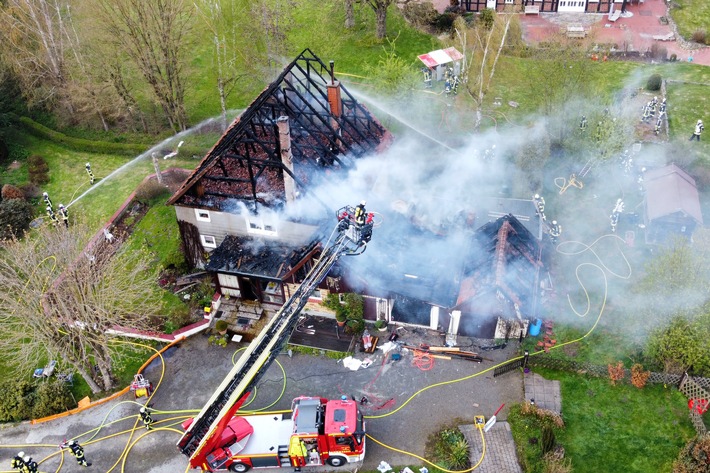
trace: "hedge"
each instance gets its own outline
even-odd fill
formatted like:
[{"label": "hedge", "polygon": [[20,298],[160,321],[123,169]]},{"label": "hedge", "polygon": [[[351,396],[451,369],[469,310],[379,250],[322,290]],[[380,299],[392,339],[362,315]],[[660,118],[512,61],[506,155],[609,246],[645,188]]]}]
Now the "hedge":
[{"label": "hedge", "polygon": [[0,387],[0,422],[14,422],[43,417],[63,412],[75,406],[69,387],[66,383],[56,379],[31,382],[26,380],[8,379]]},{"label": "hedge", "polygon": [[72,150],[84,152],[129,155],[134,156],[144,152],[150,147],[143,144],[112,143],[99,141],[95,141],[79,138],[71,137],[40,124],[28,117],[22,116],[15,119],[25,130],[34,135],[63,145]]}]

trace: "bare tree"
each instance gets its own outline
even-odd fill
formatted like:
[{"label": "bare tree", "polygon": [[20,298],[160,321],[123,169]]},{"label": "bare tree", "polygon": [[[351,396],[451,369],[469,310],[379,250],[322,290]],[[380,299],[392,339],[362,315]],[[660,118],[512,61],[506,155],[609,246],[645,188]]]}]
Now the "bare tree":
[{"label": "bare tree", "polygon": [[187,49],[186,35],[190,18],[190,10],[183,0],[100,0],[106,27],[111,37],[136,65],[150,86],[170,125],[175,131],[187,129],[187,122],[184,99],[183,57]]},{"label": "bare tree", "polygon": [[109,330],[118,326],[146,329],[149,316],[159,313],[161,306],[154,293],[157,270],[148,266],[149,258],[142,254],[124,252],[114,253],[115,246],[102,238],[85,248],[91,232],[86,225],[79,223],[68,228],[46,225],[35,231],[31,238],[6,240],[0,243],[0,274],[0,325],[4,333],[0,340],[0,348],[9,362],[18,369],[26,372],[48,357],[70,366],[84,378],[94,393],[113,388],[112,368],[115,354],[114,336]]},{"label": "bare tree", "polygon": [[255,0],[252,5],[252,12],[253,18],[259,19],[254,23],[259,29],[261,39],[265,42],[268,67],[271,68],[281,65],[280,58],[287,56],[288,51],[287,38],[289,30],[294,27],[294,21],[290,12],[297,6],[296,0]]},{"label": "bare tree", "polygon": [[6,0],[0,10],[0,43],[4,57],[20,81],[21,89],[30,106],[42,103],[48,103],[66,96],[66,50],[63,11],[57,0]]},{"label": "bare tree", "polygon": [[386,30],[386,25],[387,13],[388,7],[394,3],[394,0],[365,0],[367,4],[371,6],[371,7],[375,13],[376,19],[376,37],[381,40],[385,38],[387,33]]},{"label": "bare tree", "polygon": [[345,28],[349,29],[354,28],[355,24],[354,3],[355,0],[344,0],[345,4]]},{"label": "bare tree", "polygon": [[477,20],[472,27],[467,26],[465,20],[458,18],[455,23],[456,45],[461,48],[464,55],[461,66],[461,80],[466,89],[477,105],[477,116],[475,128],[480,127],[481,113],[483,101],[493,79],[497,63],[505,45],[512,22],[516,16],[511,14],[496,14],[494,11],[492,21],[485,21]]}]

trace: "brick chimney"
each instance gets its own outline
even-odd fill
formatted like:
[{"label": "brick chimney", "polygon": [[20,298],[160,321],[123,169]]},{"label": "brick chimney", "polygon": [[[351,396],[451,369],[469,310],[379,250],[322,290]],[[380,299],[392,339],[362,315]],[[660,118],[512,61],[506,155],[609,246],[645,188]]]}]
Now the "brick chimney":
[{"label": "brick chimney", "polygon": [[[279,144],[281,160],[285,168],[289,170],[292,174],[294,172],[293,168],[291,148],[290,129],[289,118],[286,116],[282,116],[277,119],[277,124],[279,136]],[[283,173],[285,197],[287,202],[293,202],[296,197],[296,184],[292,176],[284,170]]]}]

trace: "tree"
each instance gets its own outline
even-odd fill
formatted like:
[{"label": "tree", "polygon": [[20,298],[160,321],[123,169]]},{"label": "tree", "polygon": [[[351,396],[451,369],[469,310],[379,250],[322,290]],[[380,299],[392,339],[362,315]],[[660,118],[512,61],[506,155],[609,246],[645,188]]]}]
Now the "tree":
[{"label": "tree", "polygon": [[690,317],[682,313],[676,314],[667,326],[657,329],[650,335],[645,352],[657,365],[663,367],[665,371],[679,373],[690,370],[694,375],[705,376],[710,375],[710,325],[710,311],[707,307],[700,316]]},{"label": "tree", "polygon": [[513,20],[517,21],[517,16],[510,14],[500,15],[491,10],[485,9],[486,13],[470,27],[462,17],[457,18],[454,23],[454,29],[456,40],[456,44],[465,56],[461,62],[461,69],[460,78],[468,94],[473,98],[477,105],[477,116],[474,127],[479,128],[481,119],[481,112],[484,98],[494,77],[497,63],[508,38],[508,34]]},{"label": "tree", "polygon": [[387,11],[389,6],[394,3],[394,0],[365,0],[368,5],[373,9],[376,17],[376,36],[379,40],[383,40],[387,36],[386,27]]},{"label": "tree", "polygon": [[115,336],[109,330],[118,326],[139,329],[149,329],[148,319],[160,312],[160,301],[154,294],[157,269],[149,264],[150,258],[142,253],[114,252],[115,247],[102,238],[86,246],[91,234],[89,228],[80,222],[68,228],[45,225],[33,232],[32,238],[21,240],[13,238],[0,243],[0,284],[3,288],[0,294],[0,325],[5,333],[0,339],[0,347],[9,365],[24,373],[45,359],[57,359],[62,364],[70,365],[86,381],[93,392],[111,389],[113,385],[113,365],[116,353]]},{"label": "tree", "polygon": [[190,11],[183,0],[100,0],[105,27],[118,48],[125,53],[135,64],[151,88],[155,97],[171,127],[176,131],[185,130],[187,126],[187,118],[184,105],[185,81],[183,75],[184,56],[188,47],[186,36],[190,22]]},{"label": "tree", "polygon": [[344,0],[345,4],[345,28],[350,29],[354,28],[355,24],[354,3],[355,0]]},{"label": "tree", "polygon": [[67,74],[66,69],[66,35],[63,20],[64,9],[57,0],[6,0],[0,10],[0,41],[5,58],[19,80],[23,94],[31,105],[51,102],[58,98],[66,97]]}]

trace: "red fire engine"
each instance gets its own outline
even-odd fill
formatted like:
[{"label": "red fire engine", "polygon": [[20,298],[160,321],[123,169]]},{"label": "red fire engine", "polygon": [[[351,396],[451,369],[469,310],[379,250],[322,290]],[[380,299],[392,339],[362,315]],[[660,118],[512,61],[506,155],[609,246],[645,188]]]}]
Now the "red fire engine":
[{"label": "red fire engine", "polygon": [[362,460],[365,453],[365,426],[356,402],[347,399],[329,400],[318,397],[299,397],[293,401],[291,412],[287,414],[235,415],[254,387],[288,339],[309,296],[341,256],[362,254],[370,240],[373,226],[372,219],[355,218],[365,215],[364,202],[356,209],[349,206],[337,211],[338,222],[318,261],[304,279],[300,286],[248,347],[199,414],[183,424],[185,432],[177,444],[180,451],[190,457],[190,466],[211,472],[220,471],[245,472],[251,468],[270,467],[296,467],[326,464],[335,467]]}]

